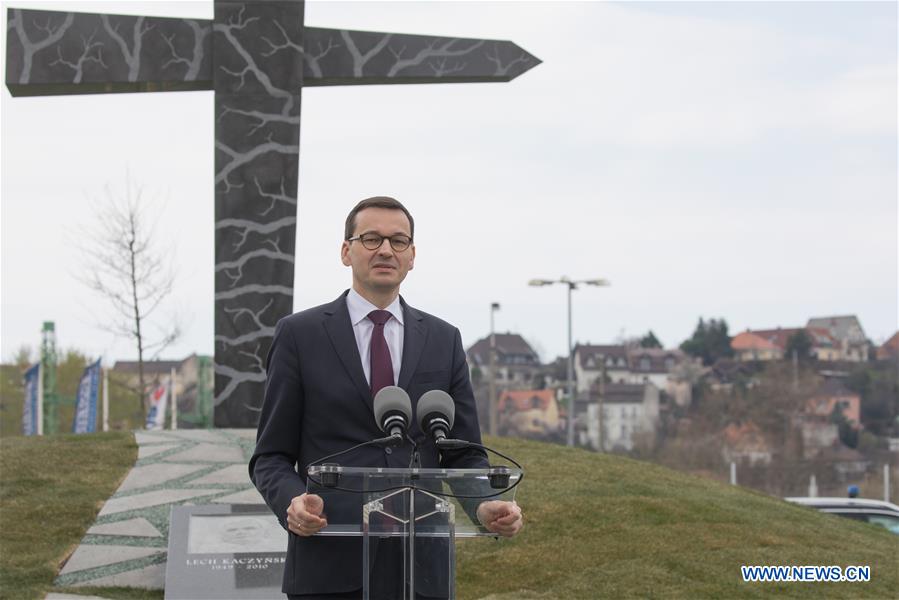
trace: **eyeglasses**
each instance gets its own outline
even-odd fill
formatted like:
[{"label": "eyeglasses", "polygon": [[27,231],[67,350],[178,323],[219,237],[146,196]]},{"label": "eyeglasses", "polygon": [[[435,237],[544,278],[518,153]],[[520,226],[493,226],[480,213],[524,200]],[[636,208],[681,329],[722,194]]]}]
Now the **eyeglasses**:
[{"label": "eyeglasses", "polygon": [[388,239],[392,249],[397,252],[402,252],[408,249],[412,243],[412,238],[406,235],[402,234],[386,237],[376,233],[366,233],[361,235],[347,239],[348,242],[359,241],[362,243],[363,247],[369,250],[378,250],[382,245],[384,240]]}]

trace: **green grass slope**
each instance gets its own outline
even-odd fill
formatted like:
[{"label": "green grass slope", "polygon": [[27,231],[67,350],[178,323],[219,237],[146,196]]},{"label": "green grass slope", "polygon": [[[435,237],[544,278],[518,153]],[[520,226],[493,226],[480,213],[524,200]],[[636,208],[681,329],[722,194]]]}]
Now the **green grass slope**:
[{"label": "green grass slope", "polygon": [[[899,598],[899,537],[870,525],[817,513],[752,491],[686,475],[646,463],[540,443],[506,439],[490,439],[486,442],[522,461],[527,474],[517,496],[526,516],[525,530],[514,540],[467,540],[459,544],[457,591],[461,599],[631,598],[752,598],[756,597]],[[136,447],[130,433],[114,433],[0,440],[0,598],[42,598],[47,591],[60,591],[51,584],[62,560],[70,553],[136,459]],[[742,583],[740,565],[870,565],[870,583]],[[111,598],[161,598],[161,592],[119,589],[78,589]]]},{"label": "green grass slope", "polygon": [[[527,471],[517,497],[525,515],[525,528],[515,540],[473,540],[459,545],[457,590],[460,598],[522,599],[529,598],[731,598],[781,597],[812,598],[899,598],[899,536],[871,525],[824,514],[749,490],[679,473],[656,465],[552,445],[508,439],[488,439],[487,443],[521,461]],[[870,565],[870,583],[742,583],[740,565]]]},{"label": "green grass slope", "polygon": [[[0,439],[0,597],[15,599],[42,598],[50,591],[62,591],[52,585],[61,563],[74,549],[92,523],[106,499],[112,495],[136,460],[137,447],[130,432],[111,432],[110,433]],[[146,596],[146,592],[138,592],[138,597]]]}]

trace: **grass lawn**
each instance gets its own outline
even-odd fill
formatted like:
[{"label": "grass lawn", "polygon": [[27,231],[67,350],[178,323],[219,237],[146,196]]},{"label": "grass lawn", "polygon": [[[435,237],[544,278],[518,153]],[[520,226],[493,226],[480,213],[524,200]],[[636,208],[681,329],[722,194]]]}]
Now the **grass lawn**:
[{"label": "grass lawn", "polygon": [[[742,598],[766,597],[829,598],[899,598],[899,537],[871,525],[822,514],[745,489],[687,475],[645,463],[546,444],[507,439],[491,439],[487,442],[523,462],[527,474],[517,497],[526,515],[526,528],[515,540],[467,540],[459,544],[457,590],[459,599],[490,598],[494,600],[594,598]],[[107,598],[162,599],[163,592],[120,588],[54,588],[52,582],[60,566],[93,521],[104,500],[113,493],[137,457],[131,433],[115,433],[0,439],[0,596],[7,598],[42,598],[49,591],[96,594]],[[870,583],[742,583],[740,565],[870,565]]]},{"label": "grass lawn", "polygon": [[[137,447],[130,432],[111,432],[102,434],[49,436],[40,438],[14,437],[0,440],[0,597],[17,599],[42,598],[50,591],[87,593],[87,588],[53,588],[53,582],[62,562],[74,549],[94,520],[105,500],[112,495],[136,460]],[[93,589],[107,597],[136,598],[163,598],[160,591]]]},{"label": "grass lawn", "polygon": [[[513,541],[469,540],[459,546],[457,590],[460,598],[522,599],[533,598],[741,598],[772,597],[819,598],[899,598],[899,536],[872,525],[823,514],[749,490],[679,473],[662,467],[613,456],[524,441],[494,438],[486,441],[525,464],[526,476],[516,497],[525,514],[526,528]],[[870,583],[742,583],[740,565],[870,565]]]}]

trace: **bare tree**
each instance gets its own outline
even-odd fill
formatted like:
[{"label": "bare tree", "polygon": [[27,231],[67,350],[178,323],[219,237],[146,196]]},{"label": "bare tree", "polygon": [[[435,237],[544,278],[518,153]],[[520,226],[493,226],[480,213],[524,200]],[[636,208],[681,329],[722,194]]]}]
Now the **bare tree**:
[{"label": "bare tree", "polygon": [[91,289],[105,299],[111,309],[99,323],[100,327],[116,335],[132,339],[136,345],[138,360],[138,385],[134,391],[140,395],[145,414],[149,408],[147,396],[149,390],[144,371],[145,354],[151,353],[153,358],[180,336],[180,327],[172,320],[162,324],[150,320],[167,296],[172,292],[175,277],[170,254],[161,249],[154,219],[149,216],[148,205],[142,201],[143,189],[126,176],[124,195],[117,195],[106,185],[104,200],[95,207],[96,221],[82,236],[86,267],[82,281]]}]

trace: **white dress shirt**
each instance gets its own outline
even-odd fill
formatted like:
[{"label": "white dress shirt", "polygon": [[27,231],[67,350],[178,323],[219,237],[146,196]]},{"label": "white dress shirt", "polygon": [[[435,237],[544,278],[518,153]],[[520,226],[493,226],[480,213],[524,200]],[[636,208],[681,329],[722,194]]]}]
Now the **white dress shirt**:
[{"label": "white dress shirt", "polygon": [[[368,317],[369,312],[380,309],[351,288],[346,300],[350,319],[353,329],[366,381],[371,384],[370,345],[374,324]],[[391,359],[394,377],[394,385],[397,385],[401,368],[404,338],[404,327],[402,307],[398,297],[385,309],[393,315],[384,325],[384,332]]]}]

